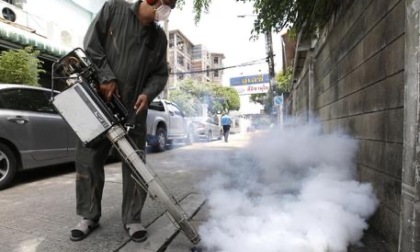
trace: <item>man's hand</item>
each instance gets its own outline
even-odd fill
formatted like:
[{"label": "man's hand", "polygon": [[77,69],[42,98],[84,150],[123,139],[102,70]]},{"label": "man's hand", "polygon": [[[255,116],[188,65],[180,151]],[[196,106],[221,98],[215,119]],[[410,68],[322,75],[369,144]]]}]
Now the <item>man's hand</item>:
[{"label": "man's hand", "polygon": [[136,110],[136,114],[140,114],[139,113],[148,109],[148,97],[144,94],[140,94],[137,99],[136,104],[135,102],[134,109]]},{"label": "man's hand", "polygon": [[112,98],[114,93],[119,97],[117,85],[115,80],[111,80],[111,81],[103,83],[99,85],[99,93],[102,95],[106,102],[110,102]]}]

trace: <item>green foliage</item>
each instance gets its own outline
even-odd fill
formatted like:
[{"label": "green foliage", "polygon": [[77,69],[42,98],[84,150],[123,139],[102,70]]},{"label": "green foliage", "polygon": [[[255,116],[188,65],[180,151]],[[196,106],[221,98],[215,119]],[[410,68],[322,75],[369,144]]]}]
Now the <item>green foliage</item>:
[{"label": "green foliage", "polygon": [[179,105],[181,109],[186,115],[191,116],[198,116],[201,110],[201,106],[197,99],[190,93],[187,93],[181,90],[172,90],[170,93],[170,99]]},{"label": "green foliage", "polygon": [[220,113],[224,111],[235,110],[239,110],[240,106],[240,101],[239,96],[235,89],[228,87],[223,87],[218,84],[206,83],[199,83],[190,79],[182,81],[177,90],[171,90],[169,94],[170,100],[175,101],[188,116],[200,116],[202,113],[202,109],[201,104],[208,104],[208,112],[212,114]]},{"label": "green foliage", "polygon": [[[202,13],[207,13],[211,2],[211,0],[193,0],[193,7],[195,15],[194,17],[195,23],[198,23],[200,21]],[[177,6],[178,8],[182,8],[184,6],[185,2],[185,0],[178,0],[177,2]]]},{"label": "green foliage", "polygon": [[290,92],[292,87],[292,71],[293,73],[292,67],[288,67],[285,73],[281,72],[276,75],[276,85],[275,90],[277,94],[285,93],[286,92]]},{"label": "green foliage", "polygon": [[273,92],[269,91],[267,93],[257,94],[252,94],[250,97],[250,101],[253,102],[260,104],[264,106],[264,112],[267,114],[271,114],[273,107],[273,102],[272,102],[274,97]]},{"label": "green foliage", "polygon": [[[342,0],[268,0],[235,0],[238,2],[252,2],[257,16],[252,33],[258,34],[262,34],[272,30],[278,32],[285,28],[290,27],[295,31],[299,31],[305,27],[308,34],[314,34],[318,28],[322,27],[326,23],[337,8],[346,1]],[[211,0],[194,0],[195,23],[197,23],[200,19],[202,13],[208,12],[209,5],[211,4]],[[185,0],[179,0],[181,7]]]},{"label": "green foliage", "polygon": [[39,51],[35,50],[31,47],[27,47],[23,49],[4,51],[0,53],[0,82],[5,83],[26,84],[28,85],[39,86],[38,82],[39,78],[39,73],[44,73],[45,71],[41,69],[42,64],[43,62],[37,58]]},{"label": "green foliage", "polygon": [[265,113],[270,114],[271,114],[273,106],[273,101],[274,95],[279,95],[283,93],[287,93],[291,91],[292,84],[291,82],[292,70],[290,66],[286,71],[285,73],[281,72],[276,75],[276,84],[274,87],[274,94],[273,92],[269,92],[262,94],[252,94],[250,97],[250,101],[263,105]]},{"label": "green foliage", "polygon": [[250,101],[263,105],[266,103],[267,95],[267,93],[261,93],[257,94],[251,94],[250,97]]},{"label": "green foliage", "polygon": [[235,88],[229,87],[225,87],[225,90],[227,98],[227,104],[229,109],[227,110],[239,110],[240,108],[240,98],[238,93]]}]

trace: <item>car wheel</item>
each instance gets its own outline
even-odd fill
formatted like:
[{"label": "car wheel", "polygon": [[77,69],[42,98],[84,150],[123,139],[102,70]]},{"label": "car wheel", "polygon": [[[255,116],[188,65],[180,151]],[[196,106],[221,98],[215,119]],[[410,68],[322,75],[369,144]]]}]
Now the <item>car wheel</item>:
[{"label": "car wheel", "polygon": [[157,140],[153,148],[155,151],[160,152],[164,151],[166,147],[167,139],[166,130],[163,128],[158,128],[156,132],[156,136]]},{"label": "car wheel", "polygon": [[0,189],[3,189],[9,185],[15,176],[17,169],[17,162],[16,158],[14,154],[9,147],[1,143],[0,144]]},{"label": "car wheel", "polygon": [[212,133],[210,130],[207,135],[207,142],[211,142],[212,140]]}]

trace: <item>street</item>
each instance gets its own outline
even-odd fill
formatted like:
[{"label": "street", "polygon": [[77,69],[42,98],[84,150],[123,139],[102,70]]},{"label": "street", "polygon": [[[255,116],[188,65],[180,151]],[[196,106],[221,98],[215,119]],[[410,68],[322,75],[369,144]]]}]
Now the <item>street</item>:
[{"label": "street", "polygon": [[[20,174],[12,186],[0,192],[0,251],[30,252],[35,251],[162,251],[189,251],[192,246],[183,234],[174,234],[160,238],[159,236],[168,235],[162,231],[149,231],[149,240],[141,244],[131,242],[121,223],[121,197],[122,191],[120,162],[107,164],[105,168],[106,174],[106,180],[102,202],[102,216],[99,228],[92,233],[84,240],[80,242],[73,242],[69,240],[70,230],[79,222],[80,218],[75,212],[75,177],[74,164],[64,165],[33,170]],[[229,144],[220,140],[208,143],[204,142],[195,143],[189,146],[181,145],[174,145],[164,152],[160,153],[147,152],[147,162],[158,175],[169,190],[178,200],[191,198],[197,206],[198,213],[192,220],[193,225],[198,226],[205,217],[205,210],[200,208],[204,202],[204,198],[200,192],[200,183],[214,170],[215,166],[219,166],[218,157],[241,150],[247,143],[250,134],[236,134],[231,136]],[[159,202],[148,198],[142,213],[142,222],[148,229],[160,220],[166,223],[168,218],[162,215],[164,211]]]},{"label": "street", "polygon": [[[231,135],[228,144],[223,141],[201,142],[191,145],[175,144],[162,153],[147,153],[147,161],[182,207],[202,238],[198,246],[194,246],[183,233],[176,230],[158,200],[147,199],[142,215],[142,222],[148,231],[148,239],[140,244],[131,241],[121,222],[121,171],[119,162],[106,164],[106,180],[102,202],[102,215],[100,227],[79,243],[69,240],[70,231],[81,219],[75,212],[75,173],[73,164],[35,170],[21,174],[12,187],[0,192],[0,251],[14,252],[99,251],[131,252],[138,251],[166,251],[170,252],[201,251],[212,252],[219,251],[235,252],[239,251],[252,252],[256,250],[289,252],[330,251],[369,252],[386,251],[382,239],[367,228],[362,218],[372,211],[374,201],[370,186],[359,184],[346,175],[342,166],[325,169],[323,162],[334,162],[336,155],[329,155],[331,146],[339,153],[347,153],[339,149],[352,150],[352,144],[339,136],[324,135],[302,128],[296,130],[291,128],[283,132],[269,131],[265,134],[261,131]],[[328,143],[326,147],[319,148],[318,141]],[[340,164],[346,160],[346,155],[339,155]],[[352,237],[346,236],[346,230],[351,230]],[[313,238],[308,233],[317,234]],[[331,179],[338,175],[338,179]]]}]

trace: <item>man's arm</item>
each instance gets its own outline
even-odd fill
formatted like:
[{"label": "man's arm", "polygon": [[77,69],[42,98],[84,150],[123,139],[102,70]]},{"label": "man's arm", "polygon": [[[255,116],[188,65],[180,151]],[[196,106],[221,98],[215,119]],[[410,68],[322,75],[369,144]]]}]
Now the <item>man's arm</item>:
[{"label": "man's arm", "polygon": [[107,61],[106,53],[104,49],[103,43],[106,39],[109,25],[111,20],[112,14],[112,9],[113,1],[106,1],[99,13],[95,17],[90,25],[84,38],[84,47],[86,52],[89,57],[98,68],[99,72],[98,73],[100,83],[107,83],[111,81],[117,79],[115,75]]}]

